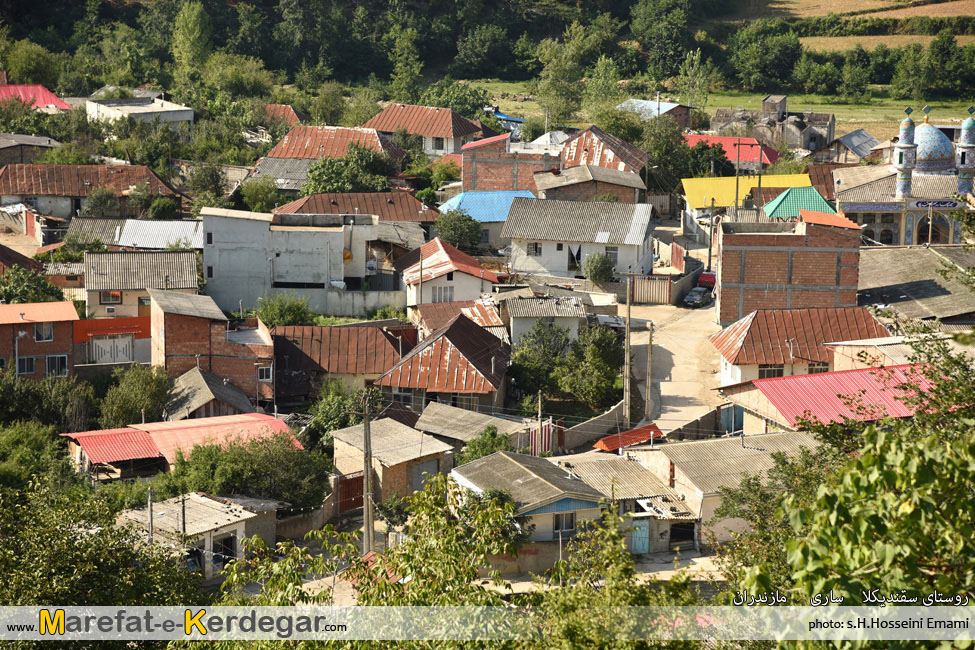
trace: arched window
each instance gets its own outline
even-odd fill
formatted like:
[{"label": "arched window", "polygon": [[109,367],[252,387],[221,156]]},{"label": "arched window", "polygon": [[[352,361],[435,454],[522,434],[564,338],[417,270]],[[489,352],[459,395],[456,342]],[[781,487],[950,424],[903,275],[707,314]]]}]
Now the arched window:
[{"label": "arched window", "polygon": [[892,230],[888,229],[885,229],[880,232],[879,242],[886,245],[893,244],[894,240],[894,234]]},{"label": "arched window", "polygon": [[866,229],[862,231],[862,235],[867,245],[876,245],[874,239],[875,241],[875,234],[873,229]]}]

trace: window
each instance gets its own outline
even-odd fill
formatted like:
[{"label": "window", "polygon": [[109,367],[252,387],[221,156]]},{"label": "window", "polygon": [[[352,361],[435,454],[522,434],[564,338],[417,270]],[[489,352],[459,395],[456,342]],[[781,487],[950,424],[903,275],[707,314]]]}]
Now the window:
[{"label": "window", "polygon": [[2,372],[6,371],[6,359],[0,358],[0,372]]},{"label": "window", "polygon": [[862,216],[862,224],[872,224],[876,222],[876,214],[872,213],[864,213]]},{"label": "window", "polygon": [[966,152],[962,151],[960,155],[960,164],[965,166],[966,162]]},{"label": "window", "polygon": [[139,297],[137,301],[138,305],[141,306],[151,306],[151,298],[147,296],[143,297]]},{"label": "window", "polygon": [[541,243],[534,242],[530,242],[527,246],[527,256],[541,256],[542,252],[542,247]]},{"label": "window", "polygon": [[412,407],[413,403],[414,389],[409,388],[393,387],[392,392],[392,400],[398,402],[407,406]]},{"label": "window", "polygon": [[66,278],[67,281],[72,282],[79,281],[80,277],[76,275],[67,275]]},{"label": "window", "polygon": [[433,287],[433,303],[448,302],[453,302],[454,289],[453,287]]},{"label": "window", "polygon": [[818,362],[811,362],[808,366],[808,374],[815,374],[824,373],[829,371],[829,367],[828,363]]},{"label": "window", "polygon": [[558,513],[553,515],[553,540],[557,540],[561,537],[567,537],[572,535],[575,531],[575,513],[571,512],[567,513]]},{"label": "window", "polygon": [[109,304],[121,304],[122,300],[121,291],[101,291],[99,294],[99,302],[104,305]]},{"label": "window", "polygon": [[38,207],[38,198],[35,196],[25,196],[23,202],[23,203],[35,209],[35,211]]},{"label": "window", "polygon": [[67,376],[68,370],[67,355],[50,355],[46,357],[46,375],[49,376],[62,377]]},{"label": "window", "polygon": [[618,264],[618,247],[614,247],[606,246],[605,249],[605,255],[609,260],[614,267]]},{"label": "window", "polygon": [[898,164],[899,164],[903,165],[904,161],[904,152],[902,152],[904,151],[898,152]]},{"label": "window", "polygon": [[206,235],[206,244],[208,245],[213,245],[212,232],[207,232]]},{"label": "window", "polygon": [[896,215],[887,213],[889,214],[881,214],[881,223],[886,224],[891,224],[895,223],[895,217]]},{"label": "window", "polygon": [[272,381],[272,366],[263,366],[258,368],[258,380],[262,382],[268,382]]},{"label": "window", "polygon": [[484,244],[489,243],[489,230],[487,229],[482,229],[481,232],[480,243]]},{"label": "window", "polygon": [[17,375],[29,375],[34,373],[35,369],[35,361],[34,357],[19,357],[18,362]]},{"label": "window", "polygon": [[885,229],[881,231],[879,239],[880,243],[888,245],[893,244],[894,234],[892,230],[888,229]]},{"label": "window", "polygon": [[758,378],[761,379],[778,377],[782,377],[784,374],[784,364],[759,364],[758,374]]},{"label": "window", "polygon": [[207,278],[212,278],[213,276],[213,267],[211,266],[207,266]]},{"label": "window", "polygon": [[440,137],[433,137],[433,146],[434,150],[440,151],[444,149],[444,138]]},{"label": "window", "polygon": [[454,277],[452,276],[454,276],[453,272],[448,272],[446,275],[446,281],[453,281]]},{"label": "window", "polygon": [[557,243],[556,246],[556,250],[558,251],[562,251],[563,249],[563,243]]},{"label": "window", "polygon": [[48,342],[54,340],[54,324],[49,322],[45,323],[36,323],[34,327],[34,340],[37,342]]},{"label": "window", "polygon": [[867,240],[868,245],[874,245],[875,232],[871,227],[862,231],[862,237]]}]

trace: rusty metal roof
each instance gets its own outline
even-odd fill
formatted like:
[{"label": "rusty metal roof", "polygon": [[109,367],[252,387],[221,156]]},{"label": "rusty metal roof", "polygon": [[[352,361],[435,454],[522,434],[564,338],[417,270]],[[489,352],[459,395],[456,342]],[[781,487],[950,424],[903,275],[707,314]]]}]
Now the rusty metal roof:
[{"label": "rusty metal roof", "polygon": [[13,249],[0,244],[0,266],[7,268],[18,266],[40,273],[44,273],[44,264],[22,254]]},{"label": "rusty metal roof", "polygon": [[476,124],[449,108],[445,108],[399,104],[394,103],[366,122],[363,127],[387,133],[392,133],[403,128],[407,133],[431,137],[454,138],[478,134],[482,131]]},{"label": "rusty metal roof", "polygon": [[176,197],[175,191],[145,165],[70,165],[48,164],[10,164],[0,169],[0,194],[9,195],[86,197],[94,188],[105,187],[114,191],[116,195],[122,195],[139,185],[147,183],[151,194]]},{"label": "rusty metal roof", "polygon": [[652,440],[662,439],[665,436],[654,422],[649,424],[616,434],[612,434],[599,439],[593,446],[600,450],[613,452],[619,449],[634,445],[646,443]]},{"label": "rusty metal roof", "polygon": [[501,319],[495,307],[480,300],[426,303],[416,305],[414,309],[419,312],[421,322],[431,331],[438,330],[459,314],[463,314],[482,327],[505,327],[504,323]]},{"label": "rusty metal roof", "polygon": [[855,167],[860,166],[856,163],[845,163],[843,164],[831,164],[809,165],[807,171],[813,185],[826,200],[831,201],[835,201],[835,187],[833,175],[834,170],[850,167]]},{"label": "rusty metal roof", "polygon": [[437,237],[433,240],[397,259],[396,268],[401,270],[404,282],[408,285],[417,284],[420,273],[420,255],[423,260],[422,277],[423,281],[428,281],[454,271],[463,272],[491,283],[499,282],[497,276],[494,272],[485,270],[476,259]]},{"label": "rusty metal roof", "polygon": [[432,334],[377,380],[375,385],[405,388],[421,388],[431,392],[482,394],[493,392],[501,386],[510,358],[510,346],[463,315],[458,315],[445,326]]},{"label": "rusty metal roof", "polygon": [[120,461],[142,459],[158,457],[162,454],[145,431],[129,428],[114,429],[60,434],[78,443],[91,463],[111,463]]},{"label": "rusty metal roof", "polygon": [[[157,448],[170,464],[174,463],[179,452],[188,457],[195,446],[210,444],[225,444],[233,442],[244,442],[269,437],[281,433],[290,435],[290,430],[284,421],[270,415],[259,413],[247,413],[235,415],[130,425],[130,429],[137,429],[148,434]],[[295,448],[301,448],[300,442],[294,440]]]},{"label": "rusty metal roof", "polygon": [[346,155],[349,144],[356,144],[378,152],[385,152],[396,160],[406,155],[404,151],[374,129],[370,128],[326,126],[308,126],[300,125],[292,128],[267,154],[267,158],[292,158],[307,159],[340,158]]},{"label": "rusty metal roof", "polygon": [[437,209],[426,205],[411,194],[403,191],[367,193],[325,193],[306,196],[273,209],[274,214],[362,214],[377,215],[381,221],[398,221],[428,223],[435,222],[440,213]]},{"label": "rusty metal roof", "polygon": [[298,111],[290,105],[284,104],[264,104],[264,117],[265,123],[278,122],[291,126],[304,122],[310,122],[312,118],[308,114]]},{"label": "rusty metal roof", "polygon": [[829,349],[823,344],[833,341],[890,336],[888,330],[864,307],[846,308],[824,308],[780,310],[757,310],[711,336],[710,340],[723,358],[733,365],[786,364],[798,361],[828,363],[831,357]]},{"label": "rusty metal roof", "polygon": [[[382,374],[391,368],[400,358],[400,340],[380,327],[310,326],[278,326],[271,331],[275,342],[275,354],[287,357],[287,371],[307,371],[335,374],[364,375]],[[412,347],[411,341],[403,341],[402,348],[404,353]]]}]

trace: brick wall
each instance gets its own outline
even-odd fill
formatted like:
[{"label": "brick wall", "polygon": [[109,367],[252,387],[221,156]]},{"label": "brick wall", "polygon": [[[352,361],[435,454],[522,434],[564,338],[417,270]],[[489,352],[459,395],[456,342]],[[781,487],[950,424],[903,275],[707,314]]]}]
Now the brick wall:
[{"label": "brick wall", "polygon": [[567,168],[585,164],[589,164],[611,169],[616,169],[622,171],[637,172],[641,171],[632,167],[619,158],[616,151],[609,147],[591,131],[586,131],[573,139],[569,140],[562,149],[561,156],[563,167]]},{"label": "brick wall", "polygon": [[[54,337],[52,341],[40,342],[34,340],[34,322],[26,322],[22,325],[16,324],[0,326],[0,359],[4,360],[3,364],[4,368],[13,368],[15,363],[15,347],[18,358],[35,357],[34,373],[20,376],[35,379],[40,379],[46,376],[46,356],[53,355],[67,355],[68,375],[73,374],[73,323],[68,321],[54,323]],[[19,345],[15,346],[15,340],[19,331],[26,331],[26,335],[19,339]]]},{"label": "brick wall", "polygon": [[773,309],[856,306],[859,256],[859,233],[853,230],[805,224],[798,224],[794,232],[779,232],[729,233],[719,230],[717,278],[719,321],[726,326],[757,309]]},{"label": "brick wall", "polygon": [[619,202],[632,203],[636,200],[634,188],[610,183],[591,181],[547,189],[544,194],[546,199],[590,201],[596,196],[610,194],[616,196]]},{"label": "brick wall", "polygon": [[510,153],[497,149],[492,145],[463,151],[462,179],[464,191],[528,190],[534,192],[536,191],[533,175],[535,172],[556,169],[560,166],[559,158],[548,154]]}]

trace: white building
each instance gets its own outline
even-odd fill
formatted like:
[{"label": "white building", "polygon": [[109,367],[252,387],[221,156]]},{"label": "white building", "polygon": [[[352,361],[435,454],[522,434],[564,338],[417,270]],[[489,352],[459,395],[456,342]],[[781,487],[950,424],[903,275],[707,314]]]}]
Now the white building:
[{"label": "white building", "polygon": [[169,124],[174,127],[184,124],[189,128],[193,127],[194,113],[192,108],[157,98],[149,97],[135,97],[133,98],[87,100],[85,105],[88,118],[93,121],[111,121],[129,118],[137,121],[152,122],[156,120]]},{"label": "white building", "polygon": [[477,260],[437,237],[430,242],[402,257],[397,263],[397,268],[401,269],[406,290],[406,304],[411,307],[420,304],[466,301],[478,299],[482,294],[491,290],[492,284],[499,281],[496,274],[483,268]]},{"label": "white building", "polygon": [[579,300],[574,298],[550,298],[520,297],[501,301],[501,316],[509,328],[512,345],[516,345],[523,336],[529,333],[538,321],[542,321],[549,325],[567,330],[569,340],[577,340],[580,323],[585,323],[586,313],[585,305]]},{"label": "white building", "polygon": [[516,273],[531,274],[546,274],[565,277],[581,277],[585,259],[592,254],[603,254],[611,260],[617,274],[628,271],[645,273],[652,269],[652,206],[647,204],[547,200],[514,198],[501,236],[511,239],[511,270]]},{"label": "white building", "polygon": [[459,153],[464,144],[480,139],[483,135],[483,127],[448,108],[399,104],[393,103],[384,108],[381,112],[362,125],[363,128],[374,129],[383,135],[392,136],[396,131],[404,130],[411,135],[418,135],[423,139],[423,152],[433,159],[449,153]]}]

